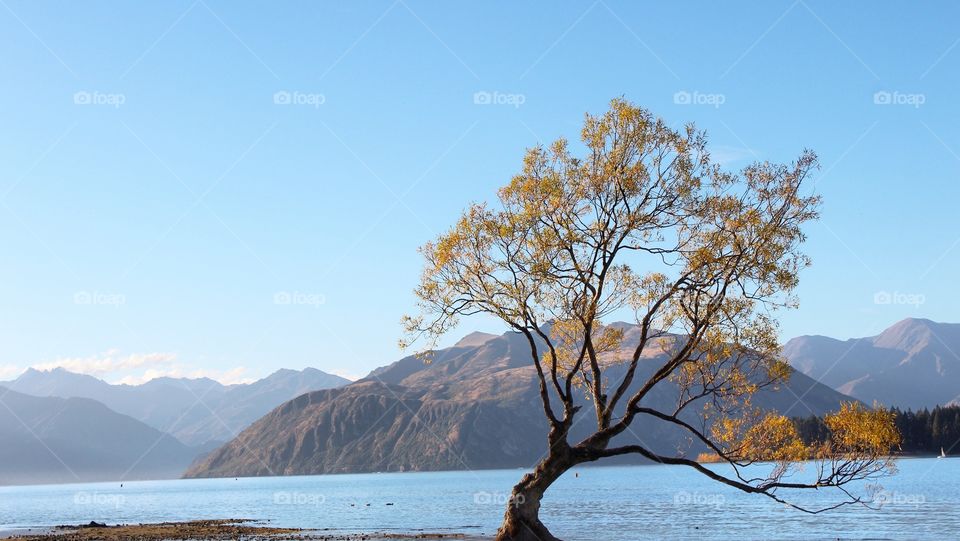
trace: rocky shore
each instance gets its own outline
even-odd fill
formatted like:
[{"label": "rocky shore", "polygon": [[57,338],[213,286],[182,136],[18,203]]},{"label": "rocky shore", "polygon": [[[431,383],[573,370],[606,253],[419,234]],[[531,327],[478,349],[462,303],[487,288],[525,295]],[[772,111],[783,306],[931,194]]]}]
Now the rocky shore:
[{"label": "rocky shore", "polygon": [[35,534],[20,535],[9,539],[19,541],[170,541],[186,539],[200,541],[221,541],[242,539],[248,541],[361,541],[415,540],[436,541],[453,539],[462,540],[479,539],[456,533],[441,533],[433,532],[411,533],[372,532],[360,533],[346,533],[333,530],[308,530],[276,527],[249,519],[224,519],[150,524],[128,524],[110,525],[94,522],[82,525],[70,525],[60,526]]}]

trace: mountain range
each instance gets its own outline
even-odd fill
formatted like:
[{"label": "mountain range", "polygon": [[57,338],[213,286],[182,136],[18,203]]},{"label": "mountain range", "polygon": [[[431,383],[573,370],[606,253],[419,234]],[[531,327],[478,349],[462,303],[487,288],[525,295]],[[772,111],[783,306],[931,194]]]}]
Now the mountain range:
[{"label": "mountain range", "polygon": [[[388,471],[531,467],[545,452],[547,426],[539,402],[536,373],[530,361],[527,340],[514,332],[498,336],[478,333],[466,337],[453,347],[439,351],[429,364],[414,355],[374,371],[366,378],[345,387],[308,393],[285,403],[239,434],[235,439],[194,464],[186,473],[187,477],[253,476]],[[756,405],[798,416],[823,413],[837,409],[847,397],[796,371],[779,390],[763,390],[755,398]],[[657,451],[695,453],[700,450],[670,424],[642,418],[617,443],[639,440]],[[665,347],[654,347],[641,359],[636,380],[639,385],[662,364]],[[649,397],[651,406],[669,408],[679,395],[671,385],[660,384]],[[620,357],[639,342],[639,328],[619,323],[625,331]],[[581,414],[570,435],[574,441],[592,432],[590,414]],[[610,367],[608,374],[613,382],[622,368]]]},{"label": "mountain range", "polygon": [[198,457],[214,449],[272,409],[290,399],[306,392],[346,384],[348,380],[310,368],[300,371],[282,369],[251,384],[223,385],[211,379],[157,378],[141,385],[114,385],[94,377],[59,368],[47,371],[29,369],[13,381],[0,384],[0,485],[176,478]]},{"label": "mountain range", "polygon": [[281,369],[264,378],[249,384],[224,385],[210,378],[157,378],[139,385],[111,384],[92,376],[74,373],[62,368],[46,371],[29,369],[13,381],[0,382],[0,386],[28,395],[48,397],[87,398],[99,401],[115,412],[127,415],[161,431],[171,434],[187,445],[211,449],[229,440],[242,430],[280,404],[305,392],[345,385],[349,380],[310,367],[300,371]]},{"label": "mountain range", "polygon": [[26,395],[0,387],[0,473],[0,485],[168,478],[177,476],[196,458],[197,450],[183,444],[175,438],[126,415],[118,414],[97,401],[84,398],[39,397]]},{"label": "mountain range", "polygon": [[[438,353],[430,364],[413,355],[377,369],[356,383],[314,369],[278,371],[252,384],[224,385],[210,379],[159,378],[140,385],[113,385],[93,377],[58,369],[47,371],[28,370],[15,380],[0,384],[0,484],[158,478],[187,477],[252,476],[351,472],[529,467],[543,455],[547,427],[539,403],[537,381],[525,339],[513,332],[500,335],[473,333]],[[785,343],[782,354],[796,370],[778,390],[763,390],[755,399],[756,405],[792,416],[821,415],[850,400],[916,409],[960,402],[960,335],[960,325],[908,318],[871,337],[842,340],[821,336],[802,336]],[[700,451],[687,437],[658,421],[642,419],[616,443],[639,441],[658,452],[691,454]],[[635,382],[643,381],[662,362],[666,343],[653,347],[642,357]],[[661,383],[647,399],[654,407],[668,407],[676,398],[676,389]],[[639,341],[636,326],[616,323],[624,330],[623,351],[608,354],[621,356]],[[591,432],[591,417],[582,413],[570,436],[573,441]],[[608,373],[615,381],[621,369],[613,365]]]},{"label": "mountain range", "polygon": [[869,404],[877,403],[887,406],[916,409],[960,403],[960,324],[939,323],[925,319],[909,318],[896,323],[876,336],[843,340],[821,336],[801,336],[788,341],[783,348],[783,354],[795,369],[841,392]]}]

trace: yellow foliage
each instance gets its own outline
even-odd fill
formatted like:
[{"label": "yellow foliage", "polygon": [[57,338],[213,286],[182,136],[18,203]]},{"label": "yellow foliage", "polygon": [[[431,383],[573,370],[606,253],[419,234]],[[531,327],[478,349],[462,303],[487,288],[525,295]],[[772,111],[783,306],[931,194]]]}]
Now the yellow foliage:
[{"label": "yellow foliage", "polygon": [[793,422],[786,417],[777,413],[760,414],[754,411],[753,414],[720,419],[713,427],[714,439],[728,457],[736,461],[764,461],[793,462],[807,459],[810,455],[810,450],[800,437]]},{"label": "yellow foliage", "polygon": [[878,407],[868,409],[858,402],[847,402],[842,404],[840,411],[827,415],[824,421],[831,433],[832,450],[834,454],[865,454],[877,456],[887,455],[901,443],[901,437],[895,425],[895,417],[892,411]]},{"label": "yellow foliage", "polygon": [[712,453],[704,452],[698,454],[696,461],[702,464],[711,463],[719,463],[725,460],[716,453]]},{"label": "yellow foliage", "polygon": [[[570,385],[578,384],[593,402],[598,431],[582,445],[601,447],[623,432],[637,415],[646,414],[687,429],[695,437],[716,444],[719,458],[733,462],[772,461],[778,463],[765,486],[772,491],[793,462],[815,456],[830,464],[815,487],[865,479],[889,466],[879,458],[900,441],[889,415],[850,403],[826,419],[833,439],[813,449],[803,443],[789,418],[753,409],[752,396],[762,389],[779,385],[790,376],[790,368],[781,358],[776,310],[794,307],[800,270],[810,263],[801,250],[804,224],[818,217],[819,197],[803,193],[807,175],[818,167],[815,153],[805,150],[792,164],[754,163],[737,172],[726,172],[710,160],[706,135],[691,125],[676,130],[644,109],[617,98],[603,115],[587,115],[580,135],[583,153],[577,156],[565,139],[527,150],[520,171],[498,191],[495,202],[470,205],[451,229],[421,249],[426,262],[417,291],[420,314],[403,320],[409,343],[425,336],[428,350],[463,317],[483,314],[498,318],[529,341],[544,410],[555,435],[563,436],[580,409]],[[632,311],[642,331],[625,334],[603,321]],[[675,405],[651,412],[647,393],[677,392]],[[608,370],[618,364],[628,364],[628,370]],[[679,419],[699,416],[691,425]]]}]

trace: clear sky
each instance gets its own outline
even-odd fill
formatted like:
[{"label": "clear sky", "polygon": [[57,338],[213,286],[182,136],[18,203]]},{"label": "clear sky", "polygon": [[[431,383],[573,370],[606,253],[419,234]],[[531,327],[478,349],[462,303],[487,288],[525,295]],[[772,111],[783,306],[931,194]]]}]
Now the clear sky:
[{"label": "clear sky", "polygon": [[[783,316],[783,335],[824,334],[842,338],[871,335],[905,316],[958,322],[960,118],[960,3],[777,1],[745,3],[555,2],[235,2],[212,0],[153,2],[68,2],[0,0],[0,378],[13,376],[26,367],[63,365],[114,381],[158,374],[208,374],[230,382],[264,375],[280,367],[314,367],[355,377],[398,358],[399,317],[411,309],[421,261],[415,249],[448,226],[469,202],[488,198],[517,171],[525,148],[560,136],[577,137],[584,112],[602,112],[611,98],[622,95],[677,124],[692,120],[709,132],[714,154],[735,169],[757,158],[788,162],[807,146],[822,156],[816,187],[825,199],[822,222],[809,228],[808,250],[815,264],[802,275],[801,309]],[[492,322],[477,320],[461,329],[501,332]]]}]

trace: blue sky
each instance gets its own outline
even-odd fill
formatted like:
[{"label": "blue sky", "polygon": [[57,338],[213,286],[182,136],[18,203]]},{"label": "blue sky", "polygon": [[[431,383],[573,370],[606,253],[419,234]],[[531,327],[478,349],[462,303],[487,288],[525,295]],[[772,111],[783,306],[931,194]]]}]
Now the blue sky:
[{"label": "blue sky", "polygon": [[[0,0],[0,248],[0,376],[11,376],[28,366],[67,366],[115,381],[161,374],[212,375],[228,382],[262,376],[278,368],[311,366],[356,377],[398,358],[399,318],[410,309],[421,262],[415,249],[448,226],[469,202],[488,198],[517,171],[524,148],[561,136],[576,137],[584,112],[602,112],[611,98],[622,95],[677,124],[691,120],[708,131],[714,153],[733,169],[757,159],[789,161],[807,146],[819,152],[824,167],[815,182],[825,201],[822,221],[809,228],[808,250],[815,263],[802,276],[801,308],[782,317],[784,338],[806,333],[846,337],[872,335],[905,316],[960,322],[955,274],[960,258],[957,204],[960,166],[958,4],[881,2],[643,3],[605,1],[557,3],[361,2],[278,2],[247,4],[213,0],[157,2],[64,2]],[[489,320],[465,323],[462,330],[501,330]]]}]

